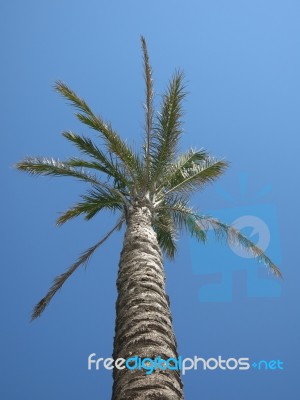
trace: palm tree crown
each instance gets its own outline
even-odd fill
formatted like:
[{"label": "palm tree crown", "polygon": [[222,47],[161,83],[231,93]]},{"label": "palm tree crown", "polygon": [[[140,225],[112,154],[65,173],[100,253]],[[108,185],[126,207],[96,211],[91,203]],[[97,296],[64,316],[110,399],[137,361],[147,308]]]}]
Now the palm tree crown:
[{"label": "palm tree crown", "polygon": [[110,125],[92,111],[85,101],[60,80],[55,85],[56,90],[76,108],[76,117],[84,124],[96,131],[101,147],[88,138],[69,131],[63,132],[63,136],[80,150],[84,158],[75,157],[62,161],[52,158],[27,157],[16,165],[18,169],[34,175],[71,176],[87,183],[90,187],[85,194],[81,195],[81,200],[61,215],[56,222],[60,225],[82,214],[88,221],[102,210],[107,209],[117,214],[118,218],[116,225],[97,243],[82,254],[77,262],[72,265],[68,270],[56,278],[48,293],[34,308],[32,319],[38,318],[52,298],[72,273],[81,265],[85,264],[96,249],[115,231],[121,228],[122,224],[126,222],[131,210],[136,206],[147,206],[151,212],[153,229],[155,230],[160,247],[169,258],[173,258],[176,251],[176,241],[179,233],[183,228],[200,242],[205,242],[208,230],[213,229],[217,237],[243,246],[259,260],[264,262],[276,276],[281,277],[280,269],[258,247],[233,227],[209,216],[200,214],[189,205],[191,196],[209,183],[214,182],[228,167],[228,162],[211,157],[205,150],[191,149],[182,154],[178,154],[178,146],[182,131],[182,104],[186,95],[182,71],[175,72],[162,98],[160,110],[157,114],[153,107],[153,80],[145,39],[141,37],[144,65],[144,75],[146,90],[145,113],[145,137],[142,151],[138,152],[127,144]]}]

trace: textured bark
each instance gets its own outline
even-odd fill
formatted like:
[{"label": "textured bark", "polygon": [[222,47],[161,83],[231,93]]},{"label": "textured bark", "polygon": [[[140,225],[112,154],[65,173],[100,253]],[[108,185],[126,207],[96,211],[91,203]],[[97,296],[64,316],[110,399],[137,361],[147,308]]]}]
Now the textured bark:
[{"label": "textured bark", "polygon": [[[116,323],[113,358],[128,358],[136,356],[143,358],[147,357],[154,359],[159,356],[165,359],[178,357],[175,336],[173,330],[168,297],[165,290],[165,276],[161,253],[154,230],[151,225],[151,213],[148,207],[140,206],[132,209],[127,217],[127,229],[124,240],[124,245],[121,254],[117,283],[118,295],[116,306]],[[146,376],[146,370],[119,370],[115,368],[113,372],[114,380],[112,400],[135,400],[152,399],[179,400],[183,399],[182,384],[179,371],[166,370],[164,371],[159,369]]]}]

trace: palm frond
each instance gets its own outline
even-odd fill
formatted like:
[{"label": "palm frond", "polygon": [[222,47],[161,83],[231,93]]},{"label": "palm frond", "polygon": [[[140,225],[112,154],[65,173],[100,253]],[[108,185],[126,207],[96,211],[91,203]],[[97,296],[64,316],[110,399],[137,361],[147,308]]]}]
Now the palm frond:
[{"label": "palm frond", "polygon": [[117,133],[113,130],[110,124],[106,124],[98,115],[98,117],[77,113],[76,115],[80,121],[96,131],[100,132],[102,138],[104,138],[105,144],[107,147],[108,151],[116,155],[120,163],[123,165],[134,184],[137,192],[144,184],[144,171],[142,163],[137,153],[123,141],[121,139]]},{"label": "palm frond", "polygon": [[182,110],[182,102],[186,94],[184,90],[183,79],[184,77],[182,72],[176,72],[170,82],[165,95],[164,94],[160,113],[157,115],[157,122],[154,127],[153,132],[153,150],[151,155],[152,157],[152,176],[151,183],[154,184],[164,169],[173,161],[176,154],[178,142],[182,131],[182,123],[181,118],[183,113]]},{"label": "palm frond", "polygon": [[95,159],[98,162],[91,168],[95,168],[105,173],[110,177],[112,177],[119,182],[122,186],[127,186],[128,182],[126,179],[126,175],[124,169],[118,164],[117,160],[113,160],[111,153],[106,154],[97,147],[90,138],[78,135],[72,132],[68,131],[67,132],[63,132],[63,136],[68,140],[75,144],[80,151],[85,154]]},{"label": "palm frond", "polygon": [[177,161],[169,165],[169,167],[164,170],[158,178],[158,184],[156,188],[156,193],[159,193],[161,189],[172,185],[173,182],[178,182],[185,174],[185,172],[198,165],[203,165],[205,160],[209,159],[209,155],[204,149],[198,150],[191,149],[181,155],[180,155]]},{"label": "palm frond", "polygon": [[90,220],[93,217],[100,211],[104,209],[114,211],[121,210],[124,206],[124,202],[122,198],[116,192],[105,189],[99,187],[95,187],[95,189],[88,192],[90,195],[82,195],[81,197],[84,201],[80,202],[76,204],[65,212],[59,217],[57,221],[57,225],[61,225],[72,219],[84,214],[86,220]]},{"label": "palm frond", "polygon": [[189,199],[182,196],[177,195],[167,199],[165,199],[163,203],[157,207],[157,211],[167,210],[172,218],[174,222],[177,231],[180,232],[184,228],[191,236],[196,238],[200,242],[204,242],[205,244],[207,238],[206,234],[206,230],[196,224],[192,218],[195,214],[195,210],[188,206]]},{"label": "palm frond", "polygon": [[202,189],[204,185],[214,182],[219,176],[223,174],[228,165],[227,161],[219,161],[212,158],[208,158],[202,164],[195,164],[190,168],[182,169],[169,183],[166,190],[161,197],[165,197],[172,193],[181,192],[185,192],[189,193],[194,190],[198,190]]},{"label": "palm frond", "polygon": [[42,313],[45,309],[53,297],[61,288],[68,278],[82,265],[86,265],[97,248],[105,242],[110,236],[113,232],[120,228],[124,220],[122,217],[117,224],[98,242],[93,246],[86,250],[79,258],[67,271],[60,275],[55,278],[53,284],[50,288],[46,296],[41,299],[34,308],[32,315],[32,320],[33,320],[41,316]]},{"label": "palm frond", "polygon": [[69,100],[74,107],[80,111],[76,114],[77,118],[83,123],[100,133],[100,137],[103,139],[108,151],[116,155],[119,160],[127,170],[137,187],[139,177],[141,181],[142,172],[141,163],[138,156],[120,137],[112,128],[110,124],[105,122],[100,116],[95,116],[84,100],[81,98],[65,84],[59,81],[55,86],[62,96]]},{"label": "palm frond", "polygon": [[82,169],[79,170],[71,166],[66,163],[54,158],[36,157],[28,157],[16,164],[16,168],[23,171],[27,172],[29,174],[34,175],[55,176],[60,177],[64,176],[77,178],[85,182],[101,185],[101,183],[96,176],[91,174],[87,172]]},{"label": "palm frond", "polygon": [[173,259],[177,249],[176,242],[176,228],[173,221],[169,211],[165,209],[160,209],[155,213],[155,217],[153,223],[153,227],[157,235],[157,238],[159,245],[168,258]]},{"label": "palm frond", "polygon": [[217,219],[207,216],[193,215],[195,216],[191,216],[191,221],[200,226],[202,230],[207,230],[210,228],[212,228],[217,238],[225,240],[230,243],[236,246],[239,246],[244,249],[255,258],[260,262],[264,263],[276,277],[283,278],[280,270],[271,260],[264,252],[264,251],[253,243],[253,242],[232,226],[226,224],[222,222]]},{"label": "palm frond", "polygon": [[145,127],[146,133],[145,154],[145,159],[146,165],[145,176],[146,174],[145,180],[146,186],[149,180],[150,164],[150,154],[151,138],[153,119],[153,97],[154,95],[153,88],[152,69],[149,62],[149,58],[148,54],[147,45],[144,37],[142,36],[141,38],[143,54],[144,68],[144,77],[146,89],[145,115]]},{"label": "palm frond", "polygon": [[[105,173],[103,174],[108,174],[108,170],[98,162],[96,161],[90,161],[84,160],[76,157],[72,157],[64,161],[65,164],[71,167],[77,168],[81,168],[94,169],[98,171]],[[112,176],[106,176],[107,180],[108,179]]]},{"label": "palm frond", "polygon": [[92,112],[86,102],[82,99],[71,89],[64,83],[61,81],[56,81],[54,86],[55,90],[59,92],[63,97],[70,101],[70,102],[75,108],[81,112],[87,113],[88,114],[92,114]]}]

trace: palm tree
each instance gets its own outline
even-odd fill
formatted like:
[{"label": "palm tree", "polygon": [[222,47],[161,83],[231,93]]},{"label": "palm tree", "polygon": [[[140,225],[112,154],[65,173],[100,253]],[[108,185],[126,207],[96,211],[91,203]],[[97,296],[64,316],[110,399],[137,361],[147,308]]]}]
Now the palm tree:
[{"label": "palm tree", "polygon": [[[27,157],[16,165],[18,169],[34,175],[59,176],[70,176],[87,183],[89,188],[80,201],[61,215],[57,221],[58,226],[82,214],[87,221],[103,210],[112,210],[117,216],[116,225],[97,243],[84,252],[70,268],[56,278],[47,294],[33,309],[32,319],[39,317],[56,293],[76,269],[86,264],[96,249],[116,231],[125,225],[126,229],[119,265],[117,284],[116,321],[113,358],[128,358],[136,355],[153,359],[160,356],[164,359],[177,358],[177,345],[173,330],[168,297],[165,288],[165,276],[162,253],[172,260],[175,254],[178,234],[183,229],[200,242],[205,242],[208,230],[212,228],[217,237],[244,247],[260,261],[264,262],[277,277],[281,276],[280,270],[258,247],[233,227],[207,215],[202,215],[189,205],[191,196],[220,177],[228,166],[226,161],[213,158],[204,150],[191,149],[182,154],[178,154],[178,146],[182,131],[182,103],[186,95],[183,72],[178,71],[174,73],[162,98],[160,112],[155,114],[153,103],[153,84],[146,43],[142,36],[141,41],[142,46],[146,92],[145,111],[145,138],[142,150],[138,153],[124,141],[111,126],[93,112],[84,100],[79,97],[64,82],[58,81],[55,86],[56,90],[74,106],[79,120],[96,132],[101,148],[89,138],[69,131],[63,133],[64,137],[75,145],[86,158],[72,158],[62,161],[52,158]],[[179,370],[157,370],[147,376],[143,370],[115,369],[112,399],[183,399],[183,390]]]}]

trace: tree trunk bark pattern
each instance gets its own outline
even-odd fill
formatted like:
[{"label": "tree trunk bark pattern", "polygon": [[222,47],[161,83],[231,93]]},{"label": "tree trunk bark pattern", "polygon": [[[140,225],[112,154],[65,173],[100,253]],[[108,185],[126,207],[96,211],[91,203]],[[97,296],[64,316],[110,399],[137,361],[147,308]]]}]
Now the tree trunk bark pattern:
[{"label": "tree trunk bark pattern", "polygon": [[[126,358],[137,356],[143,358],[147,357],[154,359],[159,356],[165,359],[178,357],[176,340],[173,330],[168,297],[165,290],[165,276],[161,251],[157,241],[156,235],[151,225],[151,213],[148,207],[140,206],[133,208],[127,218],[127,228],[120,260],[117,283],[118,295],[116,306],[116,322],[113,359]],[[183,387],[180,376],[180,371],[158,369],[147,376],[145,370],[130,370],[126,368],[122,370],[114,368],[113,373],[114,380],[112,400],[142,400],[146,399],[175,400],[183,400]]]}]

